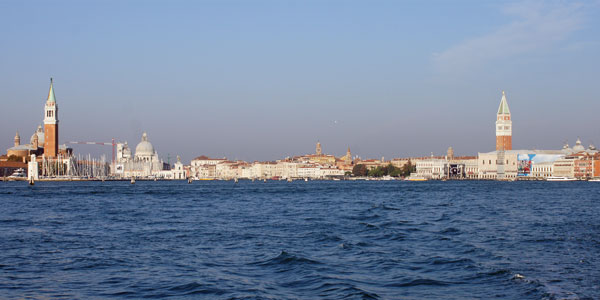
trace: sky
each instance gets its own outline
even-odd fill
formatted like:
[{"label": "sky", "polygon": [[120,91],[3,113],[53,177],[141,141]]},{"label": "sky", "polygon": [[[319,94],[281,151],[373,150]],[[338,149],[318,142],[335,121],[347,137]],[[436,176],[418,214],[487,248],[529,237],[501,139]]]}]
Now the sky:
[{"label": "sky", "polygon": [[[42,120],[50,80],[53,76],[60,121],[60,144],[75,141],[111,142],[112,137],[135,148],[144,130],[161,158],[172,162],[177,154],[186,162],[199,155],[251,161],[280,159],[289,156],[314,153],[316,141],[320,141],[326,154],[344,155],[348,146],[354,155],[369,158],[441,155],[452,145],[456,155],[470,155],[495,150],[495,115],[504,90],[513,116],[513,149],[560,149],[566,141],[572,146],[578,137],[586,144],[600,143],[599,116],[600,108],[600,1],[275,1],[0,1],[0,152],[12,146],[17,129],[25,143]],[[72,145],[76,153],[110,156],[111,147]]]}]

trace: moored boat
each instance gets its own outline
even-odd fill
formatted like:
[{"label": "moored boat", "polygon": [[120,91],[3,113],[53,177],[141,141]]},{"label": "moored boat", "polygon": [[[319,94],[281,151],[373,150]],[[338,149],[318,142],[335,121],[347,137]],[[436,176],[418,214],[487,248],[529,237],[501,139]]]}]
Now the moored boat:
[{"label": "moored boat", "polygon": [[576,178],[566,177],[556,176],[546,177],[546,181],[575,181],[577,180]]},{"label": "moored boat", "polygon": [[15,172],[8,177],[9,179],[26,178],[27,176],[24,169],[22,168],[18,168],[20,169],[15,170]]},{"label": "moored boat", "polygon": [[427,178],[426,178],[422,176],[410,176],[406,178],[405,177],[404,181],[427,181]]}]

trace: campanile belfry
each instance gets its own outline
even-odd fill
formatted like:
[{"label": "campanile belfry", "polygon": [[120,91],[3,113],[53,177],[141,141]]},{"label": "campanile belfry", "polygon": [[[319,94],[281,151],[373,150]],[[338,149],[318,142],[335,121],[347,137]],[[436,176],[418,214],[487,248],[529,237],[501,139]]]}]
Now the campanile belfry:
[{"label": "campanile belfry", "polygon": [[497,115],[496,126],[496,151],[512,150],[512,125],[511,114],[507,102],[505,93],[503,90],[501,100]]},{"label": "campanile belfry", "polygon": [[44,156],[48,158],[53,158],[58,156],[58,106],[57,108],[53,87],[53,81],[51,77],[50,82],[50,87],[47,100],[45,106],[44,131]]}]

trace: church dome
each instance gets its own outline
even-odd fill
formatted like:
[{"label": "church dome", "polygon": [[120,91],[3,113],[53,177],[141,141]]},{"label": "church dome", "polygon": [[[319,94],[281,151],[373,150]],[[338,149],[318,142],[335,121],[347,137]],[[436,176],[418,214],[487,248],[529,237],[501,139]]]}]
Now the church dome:
[{"label": "church dome", "polygon": [[575,153],[583,151],[585,151],[585,147],[583,146],[581,141],[579,140],[581,139],[577,139],[576,144],[573,148],[573,150]]},{"label": "church dome", "polygon": [[44,143],[44,131],[41,125],[39,125],[35,132],[33,134],[30,139],[30,144],[33,144],[34,142],[34,136],[36,136],[37,134],[38,140],[38,144],[42,146],[39,147],[43,147]]},{"label": "church dome", "polygon": [[569,147],[568,143],[565,143],[565,144],[562,149],[562,151],[564,154],[568,154],[567,155],[572,153],[572,149]]},{"label": "church dome", "polygon": [[148,135],[144,132],[142,136],[142,140],[141,141],[136,147],[135,155],[138,156],[152,156],[155,152],[152,144],[148,141],[147,136]]}]

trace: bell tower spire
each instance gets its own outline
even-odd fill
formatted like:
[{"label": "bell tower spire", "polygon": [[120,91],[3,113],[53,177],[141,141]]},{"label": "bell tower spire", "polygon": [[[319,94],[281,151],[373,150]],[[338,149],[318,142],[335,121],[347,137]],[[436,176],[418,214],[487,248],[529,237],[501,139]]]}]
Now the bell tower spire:
[{"label": "bell tower spire", "polygon": [[14,138],[14,146],[16,147],[20,145],[20,136],[17,130],[15,137]]},{"label": "bell tower spire", "polygon": [[53,86],[53,80],[54,79],[50,78],[50,86],[47,99],[45,106],[44,131],[44,156],[50,158],[58,156],[58,108],[56,102]]},{"label": "bell tower spire", "polygon": [[506,98],[505,92],[503,90],[501,100],[497,114],[496,127],[496,151],[512,150],[512,124],[511,115]]}]

